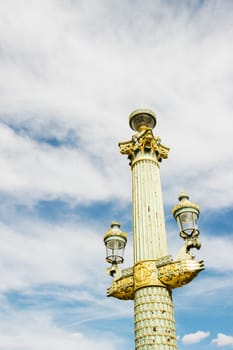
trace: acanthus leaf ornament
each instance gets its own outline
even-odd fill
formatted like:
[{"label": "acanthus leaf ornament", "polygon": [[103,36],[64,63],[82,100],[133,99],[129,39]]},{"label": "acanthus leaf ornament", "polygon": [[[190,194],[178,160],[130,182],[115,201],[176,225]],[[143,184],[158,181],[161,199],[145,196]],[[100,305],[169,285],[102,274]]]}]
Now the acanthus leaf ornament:
[{"label": "acanthus leaf ornament", "polygon": [[133,161],[138,153],[139,152],[143,155],[144,155],[149,152],[154,154],[155,152],[158,162],[161,162],[163,158],[164,159],[168,158],[168,156],[169,148],[161,144],[161,140],[160,137],[154,137],[153,133],[151,129],[146,129],[134,135],[133,136],[131,141],[120,142],[119,145],[121,154],[126,154],[131,161]]}]

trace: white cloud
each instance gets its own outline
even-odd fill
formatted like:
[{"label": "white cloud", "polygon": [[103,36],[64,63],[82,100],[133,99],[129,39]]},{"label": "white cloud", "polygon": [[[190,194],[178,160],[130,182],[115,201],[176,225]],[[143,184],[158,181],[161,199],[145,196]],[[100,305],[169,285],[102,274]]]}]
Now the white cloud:
[{"label": "white cloud", "polygon": [[38,300],[49,295],[53,299],[57,301],[62,301],[85,302],[87,305],[85,309],[77,311],[77,322],[84,322],[101,318],[121,317],[128,317],[132,310],[130,305],[120,305],[113,300],[110,303],[106,297],[106,289],[111,283],[111,278],[106,273],[105,250],[103,240],[104,229],[97,224],[94,230],[89,229],[79,222],[75,224],[67,223],[47,223],[37,219],[30,220],[28,217],[26,221],[16,224],[17,229],[0,223],[1,240],[0,251],[0,268],[1,278],[0,293],[6,293],[9,291],[15,291],[21,293],[26,298]]},{"label": "white cloud", "polygon": [[112,334],[92,335],[74,331],[72,332],[67,331],[55,325],[52,320],[49,314],[37,312],[30,312],[24,311],[19,313],[12,312],[10,320],[7,318],[0,322],[0,349],[3,350],[50,350],[55,348],[59,350],[62,349],[76,350],[74,349],[86,350],[92,348],[99,350],[105,349],[109,349],[113,350],[118,348],[122,344],[123,339],[118,339]]},{"label": "white cloud", "polygon": [[21,202],[29,202],[34,200],[58,198],[62,198],[68,201],[70,197],[74,202],[85,202],[98,200],[109,199],[114,197],[127,198],[129,194],[127,190],[127,182],[120,187],[117,184],[119,180],[119,169],[113,164],[103,170],[101,164],[103,161],[100,156],[100,163],[90,157],[90,155],[78,149],[73,149],[70,147],[54,147],[44,144],[39,143],[30,139],[17,135],[10,129],[4,125],[0,125],[1,136],[0,165],[2,170],[0,176],[0,189],[3,193],[7,193],[17,198],[21,198]]},{"label": "white cloud", "polygon": [[[60,313],[60,304],[73,303],[71,319],[66,321],[66,317],[62,311],[66,324],[72,323],[77,326],[102,319],[118,319],[132,316],[132,303],[121,304],[116,300],[106,298],[106,289],[111,283],[111,278],[106,275],[105,251],[102,239],[104,232],[94,232],[80,224],[48,224],[39,220],[28,221],[20,225],[22,229],[17,231],[5,225],[1,224],[0,266],[1,280],[0,292],[2,296],[9,292],[19,294],[25,301],[32,313],[41,310],[41,315],[47,311],[54,315]],[[58,309],[48,311],[54,307],[45,301],[48,299],[57,304]],[[2,308],[6,308],[7,303],[4,298],[0,303],[0,313]],[[12,318],[12,310],[3,311]],[[86,307],[79,307],[83,302]],[[17,299],[12,303],[17,305]],[[17,311],[13,316],[16,317]]]},{"label": "white cloud", "polygon": [[[127,202],[131,199],[130,170],[126,157],[120,155],[116,142],[130,139],[132,134],[127,121],[128,115],[135,107],[148,106],[158,112],[158,126],[154,133],[160,135],[163,143],[171,148],[170,157],[161,165],[166,203],[173,203],[181,189],[191,193],[191,198],[206,209],[222,208],[233,204],[232,180],[232,101],[232,63],[233,59],[232,36],[233,4],[229,1],[212,1],[177,3],[148,0],[140,2],[91,1],[69,1],[49,0],[42,2],[27,0],[21,2],[11,0],[0,3],[0,98],[0,190],[5,199],[1,204],[1,214],[5,216],[4,224],[0,224],[1,238],[0,251],[1,291],[16,290],[35,299],[44,291],[35,290],[37,285],[75,285],[86,290],[62,293],[54,288],[51,292],[55,298],[69,298],[78,302],[86,301],[88,306],[77,321],[129,315],[129,308],[115,300],[102,301],[98,294],[105,293],[103,230],[91,227],[92,222],[79,225],[72,222],[47,224],[37,218],[23,217],[24,225],[19,223],[18,214],[9,215],[9,203],[33,206],[43,199],[62,199],[72,205],[101,201]],[[15,348],[15,344],[23,343],[25,349],[46,349],[47,344],[63,348],[97,347],[112,349],[107,337],[105,344],[98,338],[96,344],[82,333],[74,336],[48,321],[48,327],[32,329],[34,319],[31,315],[28,322],[22,322],[23,327],[14,324],[13,331],[1,332],[0,346],[8,350]],[[211,293],[217,297],[219,291],[232,289],[232,283],[226,273],[232,271],[232,243],[226,236],[219,238],[203,239],[203,247],[200,254],[214,273],[223,271],[222,277],[209,277],[187,289],[190,297],[206,292],[209,299]],[[60,141],[66,140],[71,131],[77,145],[54,147],[40,142],[41,138],[57,137]],[[199,332],[183,336],[183,341],[195,343],[206,337],[208,332]],[[10,315],[11,322],[17,315]],[[5,325],[11,329],[10,322]]]},{"label": "white cloud", "polygon": [[195,344],[200,342],[204,339],[208,337],[210,334],[210,332],[198,331],[197,332],[188,334],[182,337],[182,339],[181,339],[183,344]]},{"label": "white cloud", "polygon": [[[128,183],[126,161],[120,160],[116,142],[132,137],[127,125],[127,114],[136,107],[146,105],[158,111],[158,129],[164,143],[171,147],[170,159],[163,165],[166,178],[165,191],[169,190],[168,200],[183,188],[197,194],[201,204],[210,207],[231,205],[233,201],[231,181],[233,170],[230,162],[232,143],[231,133],[232,127],[232,69],[233,51],[231,47],[232,25],[232,4],[228,2],[205,2],[199,7],[194,5],[172,6],[164,3],[148,1],[144,4],[127,2],[122,5],[104,1],[97,1],[90,7],[84,2],[66,4],[60,1],[34,2],[26,1],[23,7],[16,1],[0,4],[2,17],[0,35],[2,50],[0,65],[2,96],[0,110],[2,120],[30,128],[31,135],[64,134],[72,128],[79,135],[82,148],[89,152],[78,156],[83,169],[96,175],[92,180],[98,184],[93,191],[93,199],[104,197],[104,183],[107,178],[102,178],[95,163],[90,164],[89,154],[92,158],[98,158],[101,169],[109,169],[108,175],[115,174],[121,179],[121,184]],[[59,175],[53,185],[49,180],[48,186],[52,192],[57,190],[57,186],[68,187],[63,191],[70,193],[73,179],[64,175],[61,186]],[[122,191],[115,178],[110,177],[105,184],[114,181],[113,186],[124,200],[128,198],[127,185]],[[92,182],[87,180],[88,192],[78,186],[76,191],[82,198],[92,192]],[[77,159],[70,155],[65,162],[66,169],[75,161],[69,174],[76,171]],[[63,150],[63,158],[50,153],[57,165],[66,158]],[[52,170],[62,173],[58,166]]]},{"label": "white cloud", "polygon": [[203,244],[200,253],[197,254],[200,256],[205,257],[205,262],[207,267],[216,270],[214,271],[229,272],[233,270],[233,259],[232,255],[233,247],[233,243],[231,237],[226,235],[222,235],[221,237],[209,237],[211,236],[205,237],[206,236],[201,237]]},{"label": "white cloud", "polygon": [[80,225],[45,224],[41,221],[34,220],[31,223],[28,219],[26,232],[14,230],[2,224],[0,225],[1,229],[0,264],[2,279],[1,290],[27,288],[31,285],[47,283],[56,283],[80,285],[84,284],[87,288],[95,284],[95,291],[98,292],[98,289],[103,288],[101,276],[103,276],[105,267],[104,260],[104,246],[102,241],[101,231],[99,236],[90,230]]},{"label": "white cloud", "polygon": [[233,336],[229,335],[226,335],[222,333],[218,333],[217,336],[217,338],[213,339],[212,342],[217,344],[217,346],[221,347],[225,346],[229,346],[233,347]]}]

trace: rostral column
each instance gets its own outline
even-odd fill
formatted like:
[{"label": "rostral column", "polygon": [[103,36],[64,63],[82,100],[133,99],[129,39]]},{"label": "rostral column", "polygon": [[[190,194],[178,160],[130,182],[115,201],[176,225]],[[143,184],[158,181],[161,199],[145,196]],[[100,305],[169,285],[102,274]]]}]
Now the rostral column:
[{"label": "rostral column", "polygon": [[[168,253],[160,175],[160,164],[162,160],[167,158],[169,149],[161,144],[161,139],[154,136],[152,130],[156,124],[156,116],[154,112],[148,109],[137,109],[129,115],[129,126],[136,132],[129,141],[119,143],[120,152],[128,156],[132,172],[132,214],[133,236],[134,267],[120,271],[115,264],[111,274],[114,278],[112,284],[109,288],[107,295],[122,299],[134,299],[135,345],[135,350],[177,350],[174,312],[172,297],[172,289],[189,283],[203,268],[203,262],[195,260],[187,248],[187,239],[177,260],[173,261]],[[194,248],[197,237],[189,237],[189,247]],[[104,236],[110,235],[110,231]]]}]

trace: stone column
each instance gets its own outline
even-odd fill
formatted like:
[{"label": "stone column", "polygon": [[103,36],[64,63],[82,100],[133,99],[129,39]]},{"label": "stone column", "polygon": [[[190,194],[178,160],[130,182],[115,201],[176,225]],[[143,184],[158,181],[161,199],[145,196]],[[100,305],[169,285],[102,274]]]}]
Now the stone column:
[{"label": "stone column", "polygon": [[168,148],[162,146],[160,138],[154,136],[152,130],[156,123],[155,114],[149,110],[136,110],[130,116],[130,126],[138,133],[132,137],[132,141],[120,143],[120,149],[122,154],[127,154],[130,161],[132,172],[132,191],[133,229],[134,265],[134,292],[135,344],[135,350],[177,350],[174,315],[171,290],[163,285],[158,278],[158,271],[157,266],[169,260],[166,235],[160,176],[160,163],[162,159],[167,158],[168,152]]},{"label": "stone column", "polygon": [[[176,340],[174,314],[172,299],[172,294],[170,290],[161,285],[160,281],[156,279],[152,281],[150,271],[156,269],[154,261],[168,256],[162,195],[160,175],[159,163],[154,152],[145,153],[140,151],[136,155],[131,165],[132,171],[132,198],[133,220],[134,269],[135,273],[135,280],[149,285],[135,290],[134,303],[135,337],[136,350],[172,350],[177,349],[176,344]],[[150,280],[146,281],[147,277]],[[152,284],[158,284],[157,286]]]},{"label": "stone column", "polygon": [[157,259],[167,255],[167,243],[162,196],[159,164],[154,153],[143,154],[145,152],[138,152],[132,164],[132,197],[133,219],[133,231],[134,253],[134,264],[142,260]]}]

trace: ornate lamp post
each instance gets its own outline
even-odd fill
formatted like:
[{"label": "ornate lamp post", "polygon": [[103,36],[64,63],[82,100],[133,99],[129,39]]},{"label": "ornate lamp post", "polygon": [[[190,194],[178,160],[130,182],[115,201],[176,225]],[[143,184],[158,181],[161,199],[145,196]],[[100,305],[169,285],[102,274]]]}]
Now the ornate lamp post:
[{"label": "ornate lamp post", "polygon": [[132,112],[129,117],[130,127],[136,132],[129,141],[119,143],[120,152],[128,156],[132,172],[132,214],[134,266],[123,270],[119,269],[118,264],[123,262],[123,256],[118,252],[125,248],[127,238],[126,233],[120,231],[120,224],[112,223],[111,227],[104,236],[104,240],[107,251],[107,261],[113,265],[107,271],[113,278],[112,285],[108,288],[107,295],[126,300],[130,299],[134,300],[135,344],[135,350],[177,350],[174,314],[172,298],[172,289],[183,286],[188,283],[204,268],[203,261],[197,261],[189,251],[193,248],[200,248],[199,233],[197,226],[197,221],[199,214],[199,207],[189,201],[189,197],[182,192],[179,198],[180,202],[173,209],[173,214],[178,223],[180,230],[180,235],[185,241],[175,261],[168,253],[160,177],[160,164],[162,160],[167,158],[169,149],[161,144],[161,139],[154,136],[152,130],[156,124],[156,116],[153,111],[146,109],[139,109]]}]

